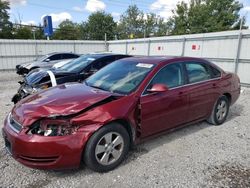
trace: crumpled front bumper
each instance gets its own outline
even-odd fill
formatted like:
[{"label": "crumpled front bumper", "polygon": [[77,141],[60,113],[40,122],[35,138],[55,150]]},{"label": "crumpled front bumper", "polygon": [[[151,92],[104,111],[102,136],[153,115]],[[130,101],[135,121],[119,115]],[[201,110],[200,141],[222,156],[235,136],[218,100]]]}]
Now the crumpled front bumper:
[{"label": "crumpled front bumper", "polygon": [[12,155],[12,157],[21,163],[29,167],[43,169],[61,169],[76,168],[80,166],[81,162],[82,152],[85,145],[89,136],[89,132],[77,132],[74,134],[66,136],[54,136],[48,137],[36,135],[30,135],[26,134],[27,128],[22,128],[20,132],[13,130],[13,126],[10,125],[11,122],[7,118],[5,119],[4,126],[2,132],[6,147],[8,152]]},{"label": "crumpled front bumper", "polygon": [[16,73],[20,75],[24,75],[28,73],[29,71],[29,70],[21,65],[17,65],[16,68]]}]

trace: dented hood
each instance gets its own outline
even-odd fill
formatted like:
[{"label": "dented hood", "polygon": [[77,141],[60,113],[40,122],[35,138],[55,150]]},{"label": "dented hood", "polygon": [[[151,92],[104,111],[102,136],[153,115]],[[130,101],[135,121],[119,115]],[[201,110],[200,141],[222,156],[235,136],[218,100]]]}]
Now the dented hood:
[{"label": "dented hood", "polygon": [[112,93],[92,88],[82,83],[73,83],[71,84],[66,84],[57,86],[28,97],[22,100],[13,108],[12,113],[13,117],[20,123],[24,126],[30,125],[37,120],[45,117],[62,116],[71,115],[79,112],[89,107],[110,97]]}]

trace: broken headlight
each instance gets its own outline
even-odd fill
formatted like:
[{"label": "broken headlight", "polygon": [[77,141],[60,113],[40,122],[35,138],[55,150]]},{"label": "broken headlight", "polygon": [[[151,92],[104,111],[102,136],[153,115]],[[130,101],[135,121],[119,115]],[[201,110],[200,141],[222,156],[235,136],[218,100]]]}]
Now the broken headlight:
[{"label": "broken headlight", "polygon": [[41,120],[41,121],[34,123],[31,127],[27,133],[28,134],[32,135],[49,136],[61,136],[70,135],[76,132],[77,128],[76,126],[71,125],[68,121],[64,120]]}]

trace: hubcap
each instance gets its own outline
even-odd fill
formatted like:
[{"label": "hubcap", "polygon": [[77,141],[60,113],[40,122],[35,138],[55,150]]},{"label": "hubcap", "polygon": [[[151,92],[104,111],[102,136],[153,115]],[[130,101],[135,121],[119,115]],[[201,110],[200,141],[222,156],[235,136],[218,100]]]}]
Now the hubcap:
[{"label": "hubcap", "polygon": [[95,151],[95,156],[98,162],[103,165],[109,165],[117,161],[120,157],[122,153],[124,146],[124,141],[122,137],[119,133],[113,132],[111,132],[106,134],[98,141]]},{"label": "hubcap", "polygon": [[216,116],[219,121],[223,120],[225,117],[227,113],[227,105],[225,101],[222,101],[218,104],[217,109]]}]

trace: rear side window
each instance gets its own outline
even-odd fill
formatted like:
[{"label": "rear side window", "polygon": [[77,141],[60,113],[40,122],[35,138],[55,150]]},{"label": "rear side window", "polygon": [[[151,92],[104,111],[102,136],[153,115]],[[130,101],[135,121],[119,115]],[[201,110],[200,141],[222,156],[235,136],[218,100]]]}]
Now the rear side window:
[{"label": "rear side window", "polygon": [[217,78],[221,77],[221,72],[217,69],[211,66],[209,66],[211,71],[211,77],[213,78]]},{"label": "rear side window", "polygon": [[201,63],[186,63],[186,67],[188,76],[189,83],[194,83],[203,81],[207,80],[211,78],[210,73],[206,65],[205,65]]}]

